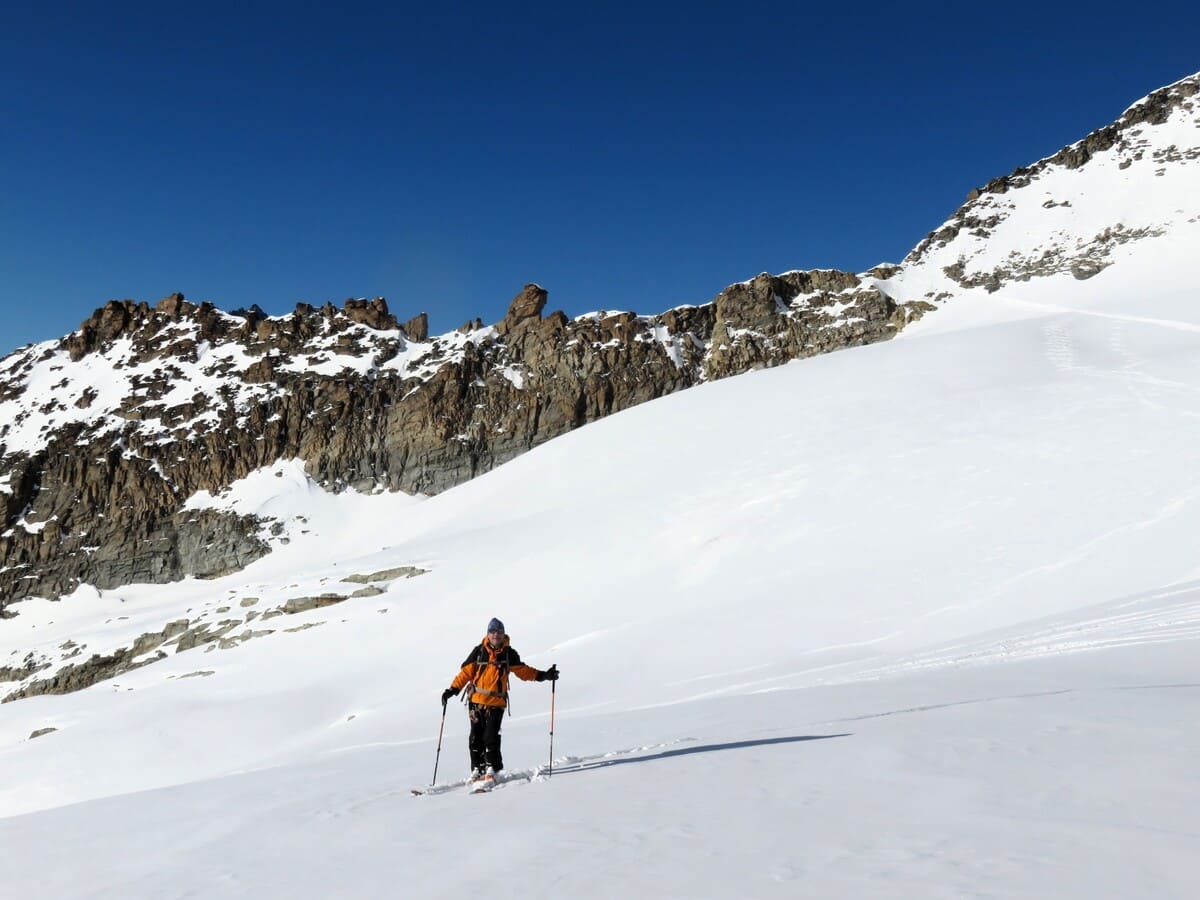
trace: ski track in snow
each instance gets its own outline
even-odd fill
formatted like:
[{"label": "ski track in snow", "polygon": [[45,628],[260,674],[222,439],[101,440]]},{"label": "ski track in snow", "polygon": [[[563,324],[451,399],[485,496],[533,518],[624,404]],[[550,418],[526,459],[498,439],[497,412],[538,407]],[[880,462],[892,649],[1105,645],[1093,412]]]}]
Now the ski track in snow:
[{"label": "ski track in snow", "polygon": [[1195,640],[1200,638],[1200,582],[1155,591],[1146,596],[1103,604],[1091,615],[1047,623],[1041,627],[998,638],[989,638],[947,645],[877,667],[864,669],[845,679],[831,679],[823,683],[838,683],[844,680],[878,679],[920,670],[1017,660],[1126,647]]},{"label": "ski track in snow", "polygon": [[[551,780],[556,773],[562,775],[603,767],[606,763],[619,759],[639,760],[641,754],[665,750],[696,741],[695,737],[684,737],[672,741],[618,750],[587,756],[563,756],[554,758],[553,765],[549,764],[514,770],[506,769],[488,792],[519,785],[523,785]],[[375,802],[401,795],[436,796],[454,793],[471,794],[467,789],[470,783],[468,777],[426,786],[395,790],[346,807],[338,814],[356,812]]]},{"label": "ski track in snow", "polygon": [[1200,333],[1200,324],[1174,320],[1108,312],[1093,309],[1077,308],[1047,303],[1036,303],[1028,300],[1005,297],[1005,300],[1013,305],[1055,314],[1067,313],[1071,314],[1160,327],[1193,333]]},{"label": "ski track in snow", "polygon": [[1105,691],[1144,691],[1167,690],[1189,690],[1200,689],[1200,682],[1149,684],[1079,689],[1065,688],[1043,691],[971,698],[941,703],[923,705],[894,709],[848,717],[825,720],[819,724],[830,725],[916,714],[976,705],[996,703],[1018,700],[1035,700],[1084,693],[1101,693]]},{"label": "ski track in snow", "polygon": [[[1028,630],[948,644],[876,664],[863,657],[806,667],[766,678],[740,681],[665,704],[648,704],[640,709],[652,709],[678,702],[693,702],[753,692],[767,693],[823,685],[833,685],[884,679],[920,671],[1042,658],[1120,648],[1174,643],[1200,639],[1200,582],[1154,591],[1145,596],[1102,604],[1091,614],[1074,615]],[[852,647],[866,647],[876,642],[866,642]],[[842,649],[829,647],[817,653]]]}]

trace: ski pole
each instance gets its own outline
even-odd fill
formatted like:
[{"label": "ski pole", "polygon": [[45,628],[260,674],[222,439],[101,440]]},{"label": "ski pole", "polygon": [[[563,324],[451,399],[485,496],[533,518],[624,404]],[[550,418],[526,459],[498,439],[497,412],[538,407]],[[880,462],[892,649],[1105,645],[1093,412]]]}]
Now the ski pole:
[{"label": "ski pole", "polygon": [[550,740],[550,759],[548,773],[548,777],[552,777],[553,763],[553,748],[554,726],[555,706],[556,686],[557,680],[552,680],[552,700],[551,709],[550,730],[549,734]]},{"label": "ski pole", "polygon": [[440,754],[444,729],[444,725],[447,705],[443,701],[443,710],[439,732],[433,777],[431,782],[431,786],[436,785],[436,777],[438,766],[440,762]]}]

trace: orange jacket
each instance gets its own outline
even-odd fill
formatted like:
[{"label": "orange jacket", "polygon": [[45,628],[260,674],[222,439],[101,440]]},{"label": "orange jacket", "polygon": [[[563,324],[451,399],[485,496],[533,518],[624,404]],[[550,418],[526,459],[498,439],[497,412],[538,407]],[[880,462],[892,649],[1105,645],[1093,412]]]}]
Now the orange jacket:
[{"label": "orange jacket", "polygon": [[505,707],[507,703],[508,677],[509,671],[526,681],[539,680],[539,670],[521,662],[519,655],[510,645],[509,638],[506,634],[502,644],[497,650],[492,648],[486,636],[480,644],[473,648],[463,663],[460,671],[451,682],[451,687],[457,691],[469,684],[473,684],[473,691],[469,698],[470,702],[490,706]]}]

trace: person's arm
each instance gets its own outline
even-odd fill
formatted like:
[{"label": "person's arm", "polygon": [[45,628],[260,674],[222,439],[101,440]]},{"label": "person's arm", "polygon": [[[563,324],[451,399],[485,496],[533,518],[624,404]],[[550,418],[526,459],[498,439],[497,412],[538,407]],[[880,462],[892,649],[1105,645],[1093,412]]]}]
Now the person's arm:
[{"label": "person's arm", "polygon": [[519,654],[510,648],[509,655],[509,669],[521,679],[528,681],[556,680],[558,675],[556,666],[552,666],[550,670],[542,671],[521,662]]},{"label": "person's arm", "polygon": [[450,687],[445,690],[442,695],[442,702],[444,707],[451,697],[456,696],[463,687],[473,679],[475,664],[469,662],[464,664],[460,671],[454,678],[451,683]]},{"label": "person's arm", "polygon": [[474,664],[464,665],[460,671],[453,679],[450,686],[456,693],[464,687],[467,683],[471,681],[474,673]]}]

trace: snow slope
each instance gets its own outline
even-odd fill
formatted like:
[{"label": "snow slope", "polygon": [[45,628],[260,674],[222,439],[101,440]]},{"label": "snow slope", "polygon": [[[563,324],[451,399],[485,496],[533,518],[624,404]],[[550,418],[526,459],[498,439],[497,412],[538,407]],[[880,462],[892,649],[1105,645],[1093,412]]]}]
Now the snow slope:
[{"label": "snow slope", "polygon": [[[1054,155],[992,183],[909,253],[894,275],[873,282],[898,300],[953,300],[947,305],[958,306],[964,288],[973,285],[1007,289],[1060,272],[1084,280],[1132,255],[1155,251],[1136,246],[1190,231],[1200,220],[1200,77],[1198,73],[1159,90],[1133,104],[1114,123]],[[1184,271],[1170,270],[1141,285],[1139,305],[1154,304],[1150,297]],[[1097,302],[1111,296],[1122,309],[1134,299],[1110,290],[1081,293]]]},{"label": "snow slope", "polygon": [[[1200,630],[1200,477],[1191,450],[1200,444],[1200,305],[1189,271],[1200,225],[1183,216],[1157,237],[1113,246],[1111,265],[1084,281],[1067,271],[1005,286],[965,290],[896,340],[702,386],[592,424],[436,498],[315,492],[296,465],[253,478],[216,501],[288,520],[290,542],[242,572],[219,580],[81,592],[59,603],[29,601],[0,630],[0,661],[56,651],[68,640],[105,653],[172,619],[232,615],[362,583],[346,577],[411,566],[428,574],[380,580],[385,592],[245,626],[271,632],[229,646],[191,649],[72,695],[29,698],[0,707],[0,829],[6,894],[51,897],[463,896],[499,887],[529,896],[1192,897],[1199,794],[1196,643]],[[410,797],[432,775],[442,690],[491,615],[502,617],[528,663],[558,666],[553,777],[548,777],[548,685],[516,683],[504,743],[511,780],[484,798],[453,791]],[[438,783],[459,781],[466,769],[465,714],[450,706]],[[1195,214],[1200,191],[1179,195]]]}]

